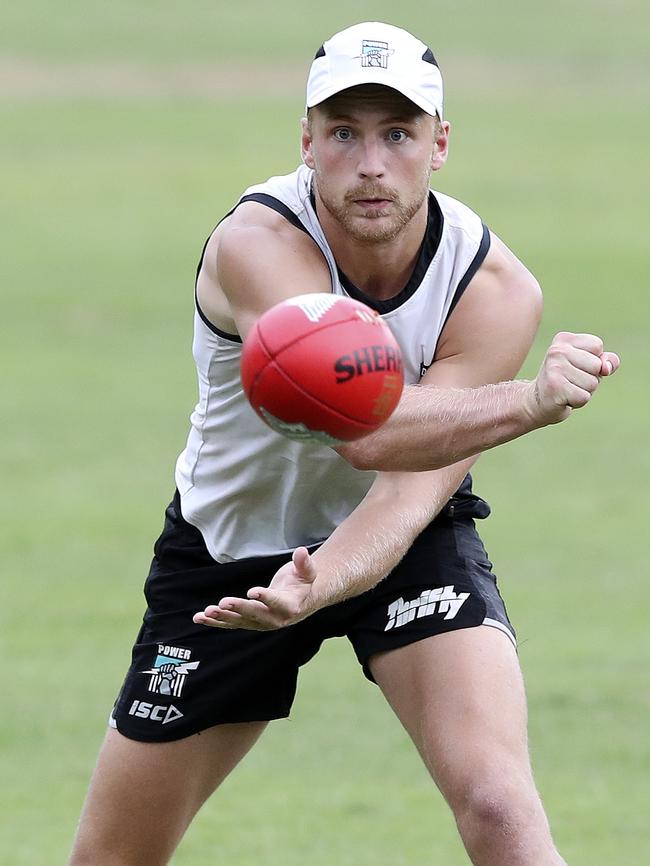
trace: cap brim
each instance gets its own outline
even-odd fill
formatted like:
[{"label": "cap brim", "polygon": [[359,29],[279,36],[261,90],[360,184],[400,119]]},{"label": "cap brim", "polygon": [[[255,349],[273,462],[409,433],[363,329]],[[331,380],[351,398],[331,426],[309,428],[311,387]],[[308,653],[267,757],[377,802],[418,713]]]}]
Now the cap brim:
[{"label": "cap brim", "polygon": [[323,89],[318,95],[307,103],[306,108],[308,109],[318,106],[331,97],[346,90],[369,84],[375,84],[387,87],[399,93],[408,99],[427,114],[441,118],[441,113],[437,106],[425,99],[418,93],[389,78],[385,73],[381,75],[366,75],[363,79],[345,83]]}]

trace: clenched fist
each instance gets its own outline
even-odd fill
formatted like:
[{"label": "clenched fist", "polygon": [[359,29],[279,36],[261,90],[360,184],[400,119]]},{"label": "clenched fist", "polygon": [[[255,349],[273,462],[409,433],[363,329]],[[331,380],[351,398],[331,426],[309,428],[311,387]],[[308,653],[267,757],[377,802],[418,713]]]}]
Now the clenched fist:
[{"label": "clenched fist", "polygon": [[615,353],[604,351],[603,341],[595,335],[560,332],[554,338],[546,354],[536,378],[532,382],[528,409],[537,426],[557,423],[566,419],[573,409],[582,407],[588,403],[603,377],[612,375],[620,366],[620,359]]}]

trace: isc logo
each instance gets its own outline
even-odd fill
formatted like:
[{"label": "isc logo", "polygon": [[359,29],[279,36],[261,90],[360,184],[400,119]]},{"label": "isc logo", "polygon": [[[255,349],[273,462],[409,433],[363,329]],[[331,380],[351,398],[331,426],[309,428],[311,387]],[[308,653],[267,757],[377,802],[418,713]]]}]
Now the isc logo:
[{"label": "isc logo", "polygon": [[148,702],[134,700],[129,710],[129,715],[151,720],[156,722],[160,722],[164,725],[183,717],[182,713],[172,705],[168,706],[160,705],[154,705]]}]

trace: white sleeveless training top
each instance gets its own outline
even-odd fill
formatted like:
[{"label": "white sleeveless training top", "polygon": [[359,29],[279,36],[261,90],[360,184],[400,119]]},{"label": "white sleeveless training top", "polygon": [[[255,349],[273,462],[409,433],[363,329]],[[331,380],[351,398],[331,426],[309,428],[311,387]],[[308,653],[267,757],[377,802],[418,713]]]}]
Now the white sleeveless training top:
[{"label": "white sleeveless training top", "polygon": [[[220,562],[292,551],[296,546],[313,544],[326,539],[363,499],[375,477],[376,472],[355,470],[329,446],[291,441],[267,427],[249,405],[240,385],[239,364],[242,345],[239,337],[225,334],[209,322],[196,305],[193,351],[199,381],[199,400],[191,417],[191,428],[186,447],[177,460],[176,479],[184,519],[201,531],[211,557]],[[380,312],[401,346],[406,384],[417,383],[432,361],[444,322],[489,250],[489,232],[477,215],[460,202],[436,192],[430,192],[428,226],[415,270],[406,287],[398,296],[381,302],[364,295],[339,271],[318,220],[311,193],[312,171],[303,165],[294,172],[249,188],[239,202],[252,199],[275,209],[298,228],[308,233],[321,249],[329,265],[333,292],[357,298]]]}]

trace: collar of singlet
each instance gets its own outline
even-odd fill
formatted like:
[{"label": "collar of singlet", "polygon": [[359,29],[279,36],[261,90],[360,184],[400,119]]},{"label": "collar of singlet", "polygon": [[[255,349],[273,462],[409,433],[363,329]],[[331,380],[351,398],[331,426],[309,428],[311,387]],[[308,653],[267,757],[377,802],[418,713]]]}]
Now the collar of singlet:
[{"label": "collar of singlet", "polygon": [[[340,282],[348,295],[360,301],[380,313],[387,313],[396,309],[406,302],[416,291],[421,283],[438,249],[442,235],[443,223],[443,214],[433,192],[429,191],[427,224],[424,237],[419,251],[415,266],[406,284],[398,294],[390,298],[382,300],[376,299],[359,289],[337,265],[337,269]],[[317,212],[314,192],[312,187],[310,198],[313,209]]]}]

